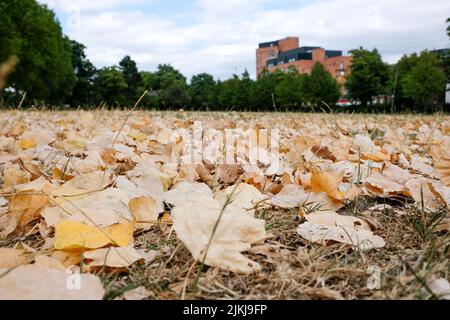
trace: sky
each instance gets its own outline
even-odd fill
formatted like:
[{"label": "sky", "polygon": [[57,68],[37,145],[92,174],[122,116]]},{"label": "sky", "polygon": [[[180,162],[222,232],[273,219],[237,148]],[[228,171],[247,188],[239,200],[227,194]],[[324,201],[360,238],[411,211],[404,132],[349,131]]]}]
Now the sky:
[{"label": "sky", "polygon": [[71,38],[84,44],[88,58],[98,67],[116,65],[126,55],[130,55],[137,63],[140,70],[155,71],[158,64],[170,63],[190,79],[191,75],[207,72],[219,79],[225,79],[235,74],[241,74],[246,68],[255,78],[256,60],[255,51],[259,43],[295,36],[300,37],[300,45],[322,47],[332,50],[343,50],[345,55],[349,50],[362,46],[368,49],[377,48],[386,62],[394,64],[403,54],[448,47],[450,42],[446,34],[446,20],[450,15],[450,1],[446,0],[237,0],[76,0],[37,0],[54,10],[65,33]]}]

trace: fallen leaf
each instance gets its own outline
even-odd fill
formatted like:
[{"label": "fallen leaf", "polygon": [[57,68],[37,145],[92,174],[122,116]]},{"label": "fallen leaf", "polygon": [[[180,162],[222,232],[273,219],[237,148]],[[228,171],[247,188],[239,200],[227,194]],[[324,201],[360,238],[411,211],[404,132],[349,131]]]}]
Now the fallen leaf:
[{"label": "fallen leaf", "polygon": [[[210,266],[217,267],[237,273],[242,273],[246,274],[260,270],[259,264],[243,256],[241,252],[251,249],[251,244],[257,242],[264,240],[266,236],[265,227],[265,221],[256,219],[235,207],[227,207],[223,213],[215,231],[213,239],[207,252],[205,263]],[[203,205],[195,205],[188,203],[174,208],[172,212],[173,227],[178,237],[186,246],[192,254],[195,259],[201,261],[204,255],[216,224],[221,214],[222,206],[219,202],[213,199],[209,199],[208,201],[204,201]]]},{"label": "fallen leaf", "polygon": [[441,201],[441,199],[437,196],[435,192],[432,191],[430,187],[430,183],[427,179],[423,178],[416,178],[410,180],[406,182],[406,186],[409,190],[414,200],[417,207],[422,208],[422,206],[427,209],[433,211],[442,207],[445,206],[445,203]]},{"label": "fallen leaf", "polygon": [[384,175],[383,175],[378,172],[373,172],[370,176],[366,178],[366,186],[370,191],[379,195],[405,194],[409,190],[404,185],[397,182]]},{"label": "fallen leaf", "polygon": [[112,183],[112,181],[110,177],[110,173],[105,172],[101,171],[93,171],[93,172],[81,174],[76,176],[72,179],[64,184],[64,188],[85,190],[88,191],[97,191],[102,190],[106,187]]},{"label": "fallen leaf", "polygon": [[26,264],[27,260],[26,256],[24,254],[24,250],[9,248],[0,248],[0,269],[11,269],[23,264]]},{"label": "fallen leaf", "polygon": [[428,281],[428,286],[433,292],[435,296],[439,299],[446,300],[450,300],[450,284],[448,280],[444,278],[434,278],[430,281]]},{"label": "fallen leaf", "polygon": [[46,208],[41,212],[48,226],[54,226],[62,221],[66,220],[82,222],[92,226],[108,226],[120,223],[126,223],[133,220],[133,216],[128,207],[128,196],[124,191],[114,188],[109,188],[102,191],[91,193],[82,190],[74,189],[65,189],[64,186],[51,194],[55,198],[54,205]]},{"label": "fallen leaf", "polygon": [[343,207],[344,204],[329,197],[326,193],[320,192],[321,193],[308,192],[304,191],[300,186],[292,184],[285,186],[280,193],[273,197],[270,201],[272,205],[287,209],[305,206],[318,206],[322,210],[337,210]]},{"label": "fallen leaf", "polygon": [[135,263],[139,261],[144,261],[144,257],[140,255],[138,251],[131,246],[126,247],[122,247],[118,248],[110,247],[112,248],[105,248],[92,251],[88,251],[83,254],[83,259],[86,260],[87,259],[86,265],[88,268],[93,267],[104,266],[116,268],[121,268],[128,267]]},{"label": "fallen leaf", "polygon": [[256,205],[267,198],[257,189],[253,185],[242,183],[237,186],[231,186],[223,190],[216,192],[215,199],[219,201],[219,203],[224,204],[229,197],[230,205],[239,207],[245,210],[250,213],[253,213]]},{"label": "fallen leaf", "polygon": [[42,267],[48,269],[62,270],[66,270],[66,267],[58,260],[54,258],[47,256],[43,255],[39,255],[34,257],[34,265]]},{"label": "fallen leaf", "polygon": [[344,200],[345,196],[343,192],[339,191],[339,185],[342,180],[342,176],[340,173],[332,172],[325,172],[315,169],[312,172],[311,180],[310,180],[312,191],[316,193],[323,192],[327,193],[330,197],[336,200],[340,201]]},{"label": "fallen leaf", "polygon": [[70,250],[86,248],[87,249],[98,249],[110,244],[121,247],[126,247],[133,241],[134,223],[128,223],[118,224],[106,227],[94,227],[75,221],[63,221],[55,226],[55,238],[54,247],[58,250]]},{"label": "fallen leaf", "polygon": [[436,169],[436,173],[439,178],[444,185],[450,187],[450,146],[433,146],[430,152],[433,158],[434,165]]},{"label": "fallen leaf", "polygon": [[154,198],[148,197],[137,197],[139,198],[134,198],[129,201],[128,206],[136,221],[136,229],[143,230],[149,230],[154,224],[158,219],[159,214],[156,209],[156,202]]},{"label": "fallen leaf", "polygon": [[33,140],[29,139],[24,139],[19,141],[19,147],[24,150],[28,150],[29,149],[34,148],[36,147],[36,143]]},{"label": "fallen leaf", "polygon": [[7,273],[5,269],[0,269],[0,296],[2,300],[102,300],[105,291],[99,278],[90,274],[71,274],[64,270],[57,270],[34,265],[29,265],[16,268]]},{"label": "fallen leaf", "polygon": [[297,231],[300,236],[311,242],[322,244],[326,244],[329,242],[337,242],[346,244],[363,250],[367,250],[384,247],[385,243],[381,237],[373,235],[371,231],[346,228],[339,226],[329,226],[311,223],[312,222],[305,222],[298,227]]},{"label": "fallen leaf", "polygon": [[182,181],[178,183],[170,190],[164,193],[163,198],[165,202],[174,206],[180,206],[187,203],[192,203],[198,200],[201,202],[205,198],[209,199],[213,198],[213,194],[210,188],[204,183]]},{"label": "fallen leaf", "polygon": [[119,299],[133,301],[143,300],[147,298],[151,295],[151,292],[144,287],[142,286],[141,286],[125,292]]}]

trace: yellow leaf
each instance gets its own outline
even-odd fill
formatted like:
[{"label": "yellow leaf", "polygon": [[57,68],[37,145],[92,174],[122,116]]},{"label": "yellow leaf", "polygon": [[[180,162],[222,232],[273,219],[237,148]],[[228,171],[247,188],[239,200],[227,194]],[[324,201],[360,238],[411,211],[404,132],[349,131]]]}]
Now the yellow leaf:
[{"label": "yellow leaf", "polygon": [[24,140],[20,140],[19,143],[20,148],[24,150],[30,149],[36,147],[36,143],[32,140],[30,139],[22,139]]},{"label": "yellow leaf", "polygon": [[76,139],[68,139],[64,140],[63,144],[65,149],[68,151],[81,151],[85,149],[86,142],[84,139],[80,138]]},{"label": "yellow leaf", "polygon": [[132,131],[128,133],[128,136],[132,138],[137,141],[142,142],[147,140],[148,138],[148,136],[140,131],[132,130]]},{"label": "yellow leaf", "polygon": [[313,193],[314,192],[324,192],[328,194],[332,198],[338,200],[342,200],[345,198],[345,194],[338,189],[342,178],[341,175],[333,172],[324,172],[317,170],[319,169],[314,169],[310,180]]},{"label": "yellow leaf", "polygon": [[17,136],[21,135],[24,131],[26,127],[26,125],[24,123],[20,122],[16,124],[15,124],[11,132],[10,133],[11,136]]},{"label": "yellow leaf", "polygon": [[361,158],[364,160],[370,160],[376,162],[390,161],[391,157],[389,153],[388,153],[383,150],[381,150],[374,154],[367,153],[363,153]]},{"label": "yellow leaf", "polygon": [[129,208],[131,212],[135,218],[137,223],[136,228],[139,229],[148,230],[154,223],[158,218],[159,214],[157,213],[156,206],[156,202],[154,198],[148,197],[139,197],[130,200],[128,204]]},{"label": "yellow leaf", "polygon": [[110,244],[121,247],[128,246],[133,239],[134,223],[128,223],[118,224],[106,227],[92,227],[80,222],[72,221],[64,221],[55,226],[55,238],[54,247],[58,250],[68,250],[84,248],[91,249],[98,249]]}]

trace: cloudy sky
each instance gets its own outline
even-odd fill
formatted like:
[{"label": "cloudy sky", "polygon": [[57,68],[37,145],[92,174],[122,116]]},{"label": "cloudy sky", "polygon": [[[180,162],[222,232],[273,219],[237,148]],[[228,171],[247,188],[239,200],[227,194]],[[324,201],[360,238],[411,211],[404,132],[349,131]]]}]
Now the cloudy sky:
[{"label": "cloudy sky", "polygon": [[54,9],[66,34],[87,46],[88,57],[98,67],[115,64],[127,54],[136,60],[140,69],[153,71],[159,63],[169,63],[179,69],[189,78],[194,74],[207,72],[222,80],[236,73],[241,73],[247,68],[253,77],[255,73],[255,50],[259,42],[271,41],[289,36],[299,36],[301,45],[321,46],[326,48],[347,51],[357,47],[378,48],[387,62],[396,62],[403,54],[428,49],[449,47],[449,40],[445,33],[446,19],[450,14],[450,1],[446,0],[238,0],[77,0],[38,0]]}]

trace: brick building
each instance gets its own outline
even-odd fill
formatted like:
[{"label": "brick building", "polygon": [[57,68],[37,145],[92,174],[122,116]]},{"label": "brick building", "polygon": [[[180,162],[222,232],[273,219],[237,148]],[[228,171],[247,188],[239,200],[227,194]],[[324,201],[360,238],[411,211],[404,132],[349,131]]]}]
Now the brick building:
[{"label": "brick building", "polygon": [[299,47],[299,37],[288,37],[284,39],[270,42],[260,43],[256,53],[257,77],[265,68],[272,72],[278,69],[286,71],[290,66],[294,66],[301,73],[310,73],[314,64],[318,62],[322,63],[325,67],[335,78],[340,84],[344,84],[346,77],[350,71],[351,60],[351,56],[343,56],[342,51],[332,50],[328,50],[318,47]]}]

